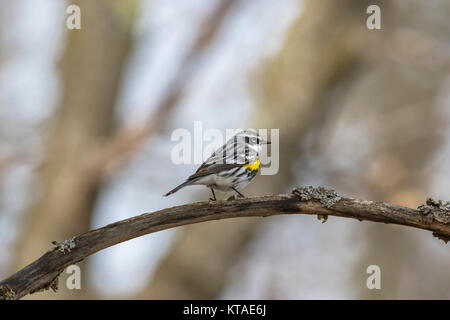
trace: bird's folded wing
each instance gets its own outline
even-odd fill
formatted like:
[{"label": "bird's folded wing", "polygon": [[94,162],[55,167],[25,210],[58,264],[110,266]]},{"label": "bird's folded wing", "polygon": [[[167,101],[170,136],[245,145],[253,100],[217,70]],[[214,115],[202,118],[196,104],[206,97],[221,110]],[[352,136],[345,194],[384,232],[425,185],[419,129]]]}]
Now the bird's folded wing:
[{"label": "bird's folded wing", "polygon": [[212,174],[214,174],[225,171],[242,166],[241,164],[208,164],[204,163],[196,172],[188,178],[188,181],[198,178],[206,176]]}]

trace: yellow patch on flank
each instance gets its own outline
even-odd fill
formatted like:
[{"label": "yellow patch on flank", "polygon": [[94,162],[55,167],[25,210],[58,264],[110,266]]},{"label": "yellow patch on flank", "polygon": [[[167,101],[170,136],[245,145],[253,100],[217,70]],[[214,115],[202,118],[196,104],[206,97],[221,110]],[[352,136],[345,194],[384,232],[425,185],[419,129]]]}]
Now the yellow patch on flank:
[{"label": "yellow patch on flank", "polygon": [[259,169],[260,165],[260,161],[258,156],[256,162],[242,166],[245,168],[249,169],[250,171],[254,171]]}]

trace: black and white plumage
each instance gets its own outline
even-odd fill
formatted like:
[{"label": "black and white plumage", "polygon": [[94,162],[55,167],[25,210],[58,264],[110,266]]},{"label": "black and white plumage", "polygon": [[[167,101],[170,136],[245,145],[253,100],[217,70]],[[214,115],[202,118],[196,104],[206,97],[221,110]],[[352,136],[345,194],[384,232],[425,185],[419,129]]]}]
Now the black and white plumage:
[{"label": "black and white plumage", "polygon": [[239,191],[247,186],[259,171],[260,164],[259,155],[263,145],[271,143],[266,141],[255,132],[250,130],[245,130],[238,133],[230,139],[220,148],[213,153],[198,169],[194,174],[189,177],[186,181],[164,195],[167,196],[172,194],[184,187],[190,185],[205,185],[211,189],[213,196],[212,200],[216,200],[214,190],[229,191],[235,191],[240,197],[244,197]]}]

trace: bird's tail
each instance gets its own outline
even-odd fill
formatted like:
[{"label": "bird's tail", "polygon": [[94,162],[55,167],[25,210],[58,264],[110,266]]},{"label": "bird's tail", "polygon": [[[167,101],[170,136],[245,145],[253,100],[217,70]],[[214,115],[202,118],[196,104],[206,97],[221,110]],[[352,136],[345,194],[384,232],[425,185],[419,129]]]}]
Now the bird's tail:
[{"label": "bird's tail", "polygon": [[170,195],[176,192],[182,188],[186,186],[191,184],[193,182],[188,180],[171,190],[163,196],[165,196],[165,197]]}]

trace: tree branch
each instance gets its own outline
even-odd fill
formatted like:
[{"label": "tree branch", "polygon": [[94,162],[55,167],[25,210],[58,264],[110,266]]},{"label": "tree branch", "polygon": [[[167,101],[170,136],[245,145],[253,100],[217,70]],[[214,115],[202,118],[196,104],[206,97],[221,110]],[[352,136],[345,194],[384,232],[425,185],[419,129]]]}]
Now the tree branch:
[{"label": "tree branch", "polygon": [[8,278],[0,282],[0,299],[17,299],[40,290],[51,288],[56,290],[58,276],[68,266],[81,261],[98,251],[122,242],[147,234],[179,226],[207,221],[241,217],[263,217],[284,214],[301,214],[316,215],[325,222],[329,215],[370,221],[403,225],[431,231],[434,235],[447,242],[450,238],[450,205],[428,199],[426,204],[414,209],[384,203],[340,197],[335,191],[322,188],[297,188],[290,194],[286,194],[247,198],[230,201],[201,202],[179,206],[141,215],[117,222],[88,232],[60,243],[54,248],[46,253],[40,258]]}]

